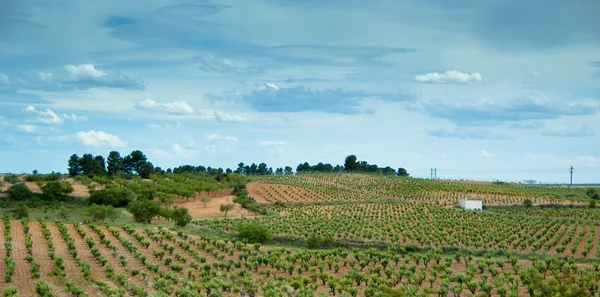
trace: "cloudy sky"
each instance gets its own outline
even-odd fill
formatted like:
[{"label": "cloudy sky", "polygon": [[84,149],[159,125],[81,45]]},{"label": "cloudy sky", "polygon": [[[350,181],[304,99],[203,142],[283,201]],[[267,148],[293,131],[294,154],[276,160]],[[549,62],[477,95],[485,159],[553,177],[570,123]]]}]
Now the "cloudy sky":
[{"label": "cloudy sky", "polygon": [[1,0],[0,11],[0,172],[66,171],[67,157],[74,153],[108,154],[111,149],[125,154],[140,148],[154,164],[164,168],[184,164],[236,167],[237,162],[264,162],[273,167],[320,161],[340,164],[348,153],[375,164],[406,168],[413,176],[429,176],[430,167],[437,168],[438,177],[516,181],[530,179],[547,182],[567,182],[569,165],[575,167],[574,182],[600,182],[600,29],[599,0],[451,0],[237,0],[209,1],[153,0],[138,1],[96,0]]}]

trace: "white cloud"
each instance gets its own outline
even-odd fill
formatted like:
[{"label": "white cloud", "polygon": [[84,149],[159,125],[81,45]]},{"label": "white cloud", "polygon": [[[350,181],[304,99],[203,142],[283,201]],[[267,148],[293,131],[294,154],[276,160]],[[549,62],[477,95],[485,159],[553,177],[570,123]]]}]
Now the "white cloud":
[{"label": "white cloud", "polygon": [[39,74],[38,72],[38,77],[43,81],[51,81],[53,77],[53,74],[51,73],[40,72]]},{"label": "white cloud", "polygon": [[179,159],[177,160],[185,159],[189,159],[194,157],[200,152],[195,149],[188,149],[183,147],[179,144],[173,144],[170,149],[149,149],[150,154],[153,158],[162,159]]},{"label": "white cloud", "polygon": [[176,124],[165,123],[161,124],[147,124],[146,127],[151,128],[180,128],[184,126],[180,123],[182,122],[177,121]]},{"label": "white cloud", "polygon": [[249,120],[248,118],[241,115],[221,112],[215,112],[215,117],[218,121],[223,122],[248,122]]},{"label": "white cloud", "polygon": [[265,82],[267,83],[261,84],[256,84],[255,82],[255,87],[257,87],[259,91],[260,90],[272,89],[276,91],[280,89],[278,86],[273,83]]},{"label": "white cloud", "polygon": [[472,73],[466,73],[454,70],[450,70],[443,73],[439,73],[435,72],[416,76],[415,79],[417,82],[426,83],[454,83],[461,84],[482,82],[483,78],[481,74],[476,72]]},{"label": "white cloud", "polygon": [[85,90],[93,88],[118,88],[132,90],[141,90],[145,89],[143,81],[126,73],[116,71],[106,72],[96,68],[93,64],[88,64],[74,65],[68,64],[63,69],[52,72],[40,72],[37,74],[38,78],[42,83],[41,88],[45,89],[49,88],[54,89],[74,89]]},{"label": "white cloud", "polygon": [[263,147],[280,148],[286,146],[286,142],[282,141],[263,141],[259,143],[259,146]]},{"label": "white cloud", "polygon": [[481,150],[480,153],[483,157],[490,158],[494,156],[493,154],[485,150]]},{"label": "white cloud", "polygon": [[36,113],[40,115],[36,120],[41,123],[50,125],[53,124],[58,124],[62,123],[63,119],[59,117],[56,113],[49,109],[43,110],[38,110],[34,107],[30,105],[25,108],[26,112]]},{"label": "white cloud", "polygon": [[17,125],[16,129],[23,132],[31,133],[35,132],[35,131],[37,127],[33,125],[23,124],[19,124],[21,125]]},{"label": "white cloud", "polygon": [[206,146],[205,149],[206,150],[214,154],[218,153],[220,151],[218,150],[216,145],[208,145],[210,146]]},{"label": "white cloud", "polygon": [[170,114],[192,114],[196,111],[185,101],[173,101],[160,103],[148,98],[135,102],[135,106],[140,109],[151,110],[163,112]]},{"label": "white cloud", "polygon": [[110,147],[114,148],[119,147],[125,147],[127,146],[125,142],[121,140],[118,136],[101,131],[90,130],[86,132],[82,131],[75,133],[74,137],[82,142],[85,146],[98,147]]},{"label": "white cloud", "polygon": [[221,140],[237,142],[238,140],[238,138],[234,136],[227,136],[215,134],[209,134],[205,137],[209,140]]},{"label": "white cloud", "polygon": [[62,114],[62,118],[63,118],[67,120],[74,122],[81,122],[86,121],[89,119],[85,116],[78,116],[74,114]]},{"label": "white cloud", "polygon": [[107,75],[106,73],[100,70],[96,69],[94,65],[90,64],[84,64],[80,65],[67,65],[64,67],[67,73],[67,79],[71,81],[77,81],[89,79],[97,79],[103,77]]},{"label": "white cloud", "polygon": [[261,72],[265,69],[261,67],[249,66],[245,66],[226,58],[215,57],[212,53],[208,53],[207,55],[197,56],[197,58],[200,62],[199,69],[206,71],[210,71],[215,72],[226,74],[247,73],[252,73]]},{"label": "white cloud", "polygon": [[0,72],[0,84],[8,85],[10,82],[10,81],[9,77],[5,74]]}]

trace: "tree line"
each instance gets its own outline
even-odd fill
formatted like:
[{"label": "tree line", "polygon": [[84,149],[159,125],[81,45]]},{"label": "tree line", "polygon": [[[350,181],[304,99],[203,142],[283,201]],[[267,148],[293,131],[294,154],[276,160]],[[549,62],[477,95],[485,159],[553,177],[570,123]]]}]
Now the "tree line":
[{"label": "tree line", "polygon": [[343,165],[334,165],[322,162],[312,165],[307,162],[301,163],[296,166],[295,173],[291,166],[280,167],[274,169],[270,167],[264,162],[258,164],[254,163],[248,165],[242,162],[240,162],[235,170],[230,169],[216,168],[202,166],[184,165],[164,170],[153,165],[142,151],[138,150],[134,150],[130,154],[123,157],[119,152],[115,151],[110,152],[107,159],[100,155],[94,156],[88,153],[84,154],[80,157],[75,153],[68,159],[68,171],[70,176],[85,175],[89,176],[100,175],[136,175],[147,179],[153,173],[174,173],[178,174],[189,173],[195,174],[204,173],[208,173],[212,175],[220,175],[232,173],[238,173],[246,175],[288,175],[317,172],[326,173],[339,173],[343,172],[356,173],[377,173],[385,175],[393,175],[406,177],[410,174],[403,168],[394,169],[389,166],[383,167],[363,161],[357,159],[356,155],[350,155],[345,158]]}]

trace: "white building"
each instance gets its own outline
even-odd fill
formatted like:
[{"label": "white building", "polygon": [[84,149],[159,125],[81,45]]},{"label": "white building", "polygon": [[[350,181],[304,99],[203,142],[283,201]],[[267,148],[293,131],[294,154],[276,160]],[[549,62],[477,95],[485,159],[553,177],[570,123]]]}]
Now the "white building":
[{"label": "white building", "polygon": [[473,210],[481,210],[483,209],[483,205],[482,200],[478,199],[466,198],[464,198],[460,200],[460,206],[462,209]]}]

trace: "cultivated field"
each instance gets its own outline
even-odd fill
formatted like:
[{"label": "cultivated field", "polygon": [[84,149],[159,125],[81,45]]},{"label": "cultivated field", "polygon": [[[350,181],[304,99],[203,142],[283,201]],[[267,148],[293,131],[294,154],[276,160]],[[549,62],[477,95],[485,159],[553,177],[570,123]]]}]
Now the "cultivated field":
[{"label": "cultivated field", "polygon": [[[238,177],[220,178],[189,174],[153,174],[150,179],[93,177],[62,178],[74,186],[72,196],[60,203],[73,204],[73,213],[82,208],[95,190],[118,189],[115,193],[127,192],[137,199],[148,197],[169,208],[176,206],[187,208],[194,221],[183,229],[176,229],[170,220],[155,218],[150,225],[136,222],[124,208],[118,208],[125,216],[111,222],[80,224],[80,216],[53,217],[52,210],[39,214],[31,209],[33,219],[15,220],[7,210],[0,226],[2,230],[0,252],[4,259],[0,266],[0,275],[5,276],[0,288],[5,296],[362,296],[388,296],[387,289],[402,291],[407,296],[527,296],[539,289],[537,281],[575,278],[576,287],[582,289],[573,296],[597,296],[600,277],[600,209],[587,207],[590,201],[585,188],[529,187],[520,185],[440,181],[358,174],[310,174],[290,176],[255,176],[246,186],[248,193],[261,207],[263,215],[235,203],[234,186],[239,183]],[[262,244],[246,244],[236,238],[238,228],[250,223],[267,227],[275,237]],[[476,212],[456,208],[459,199],[466,196],[482,198],[488,209]],[[25,183],[33,192],[41,193],[46,181]],[[235,204],[234,209],[225,214],[220,209],[221,204]],[[540,208],[535,205],[558,204],[563,208]],[[524,200],[531,200],[533,207],[523,207]],[[30,205],[42,205],[43,199]]]}]

